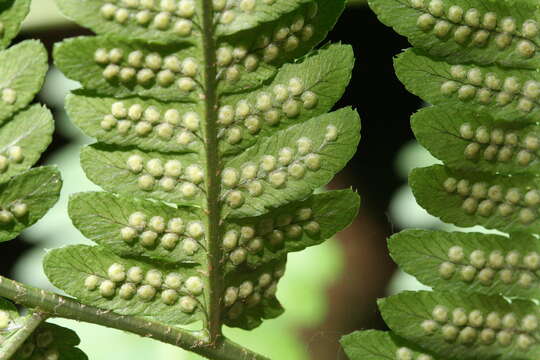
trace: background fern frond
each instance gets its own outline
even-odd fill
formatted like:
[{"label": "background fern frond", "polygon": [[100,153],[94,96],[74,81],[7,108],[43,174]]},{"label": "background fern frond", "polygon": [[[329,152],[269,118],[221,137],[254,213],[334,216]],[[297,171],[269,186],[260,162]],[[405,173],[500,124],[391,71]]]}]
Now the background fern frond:
[{"label": "background fern frond", "polygon": [[[434,106],[422,110],[412,116],[412,127],[420,143],[445,164],[413,170],[409,182],[418,203],[430,213],[447,222],[463,227],[478,225],[499,231],[500,235],[418,230],[408,230],[394,236],[388,241],[392,256],[403,269],[434,289],[430,292],[403,293],[380,301],[381,313],[394,333],[424,349],[434,358],[477,359],[534,359],[540,351],[538,339],[538,308],[536,304],[540,258],[540,249],[536,237],[540,200],[537,176],[539,137],[536,128],[540,83],[537,79],[539,28],[537,3],[527,1],[394,0],[377,0],[370,3],[380,20],[408,38],[415,47],[399,55],[395,61],[396,74],[409,90]],[[356,342],[364,340],[373,345],[389,335],[354,334],[343,341],[353,359],[356,352],[368,348]],[[420,359],[420,355],[397,351],[394,356],[399,359]]]},{"label": "background fern frond", "polygon": [[[59,171],[53,166],[31,168],[38,160],[51,142],[54,124],[51,112],[40,104],[30,105],[43,83],[48,67],[46,51],[40,42],[33,40],[27,40],[4,50],[18,33],[21,23],[29,12],[30,0],[2,0],[0,6],[0,242],[11,240],[43,217],[58,200],[62,183]],[[11,302],[0,298],[0,359],[11,359],[44,358],[64,360],[82,360],[87,359],[86,355],[76,347],[80,340],[74,332],[65,328],[45,322],[47,316],[40,313],[40,309],[29,309],[23,317]]]}]

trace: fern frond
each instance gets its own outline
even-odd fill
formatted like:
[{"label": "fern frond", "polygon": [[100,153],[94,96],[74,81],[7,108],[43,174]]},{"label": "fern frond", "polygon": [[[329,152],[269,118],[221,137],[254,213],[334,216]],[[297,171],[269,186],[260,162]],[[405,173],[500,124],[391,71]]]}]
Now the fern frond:
[{"label": "fern frond", "polygon": [[359,199],[353,191],[313,192],[327,183],[352,158],[359,140],[360,124],[357,112],[346,108],[326,115],[342,95],[351,75],[354,59],[351,47],[337,44],[313,50],[324,38],[344,8],[344,0],[243,0],[237,1],[183,0],[132,2],[57,0],[62,12],[99,35],[66,40],[55,48],[55,63],[68,76],[84,85],[67,98],[67,112],[83,132],[99,141],[81,150],[81,164],[89,178],[109,192],[77,194],[71,198],[69,212],[76,228],[99,245],[69,247],[48,252],[44,269],[53,283],[85,303],[126,315],[141,317],[176,326],[201,321],[211,344],[220,339],[222,325],[251,329],[284,312],[276,297],[277,283],[284,274],[287,254],[320,243],[348,225],[358,211]]},{"label": "fern frond", "polygon": [[[12,239],[41,218],[58,200],[61,184],[60,174],[55,167],[41,167],[28,170],[36,163],[51,141],[54,124],[50,111],[39,105],[29,105],[42,86],[48,66],[46,50],[42,44],[33,40],[28,40],[0,52],[0,229],[0,242]],[[0,43],[2,48],[7,46],[10,41],[17,33],[21,23],[29,11],[30,1],[3,1],[0,5]]]},{"label": "fern frond", "polygon": [[[470,359],[535,359],[540,351],[538,320],[540,315],[536,302],[540,264],[540,248],[537,240],[540,199],[538,180],[538,162],[540,139],[537,129],[540,84],[538,77],[540,29],[537,4],[531,1],[395,0],[374,0],[370,4],[381,20],[409,39],[414,46],[395,59],[396,74],[409,90],[434,105],[421,110],[411,118],[413,130],[419,142],[445,164],[413,170],[408,181],[420,206],[444,221],[463,227],[478,225],[499,231],[502,235],[418,230],[408,230],[390,237],[389,245],[392,256],[403,269],[434,289],[433,292],[404,293],[380,301],[381,313],[394,333],[419,347],[435,358]],[[392,335],[357,334],[344,341],[354,356],[355,348],[367,348],[355,342],[365,339],[372,345],[383,340],[393,348]],[[416,354],[397,351],[394,356],[399,359],[421,359]]]},{"label": "fern frond", "polygon": [[360,331],[344,336],[340,342],[350,360],[369,360],[392,359],[403,360],[407,359],[426,360],[445,360],[441,357],[434,357],[415,345],[401,338],[390,332],[376,331],[370,329],[365,331]]},{"label": "fern frond", "polygon": [[58,359],[59,360],[87,360],[88,358],[81,350],[76,347],[81,342],[76,333],[66,328],[51,323],[43,322],[44,319],[38,310],[23,316],[21,316],[16,308],[12,303],[0,298],[0,355],[2,359],[6,359],[21,360],[31,358]]},{"label": "fern frond", "polygon": [[[30,0],[1,0],[0,5],[0,242],[8,241],[18,236],[21,232],[41,219],[58,200],[62,183],[60,174],[56,167],[50,166],[30,168],[35,164],[51,142],[54,124],[51,112],[41,105],[30,105],[43,83],[48,67],[46,50],[40,42],[33,40],[27,40],[4,50],[18,33],[21,23],[29,12]],[[87,359],[86,355],[76,347],[80,343],[77,335],[70,330],[44,321],[48,318],[37,309],[28,309],[27,315],[21,316],[15,306],[7,300],[0,298],[0,359],[15,359],[42,358],[64,360],[82,360]]]}]

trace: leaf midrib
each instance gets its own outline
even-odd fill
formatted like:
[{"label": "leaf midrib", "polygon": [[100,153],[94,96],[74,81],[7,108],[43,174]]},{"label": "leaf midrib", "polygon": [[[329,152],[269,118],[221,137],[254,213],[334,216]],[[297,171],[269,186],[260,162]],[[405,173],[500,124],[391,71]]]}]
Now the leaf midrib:
[{"label": "leaf midrib", "polygon": [[206,284],[205,296],[207,304],[207,316],[205,326],[210,338],[210,342],[214,343],[221,335],[222,322],[221,317],[221,305],[220,296],[223,291],[224,283],[222,267],[222,251],[220,243],[221,206],[220,199],[221,187],[220,183],[221,163],[219,149],[217,119],[218,99],[218,92],[216,46],[213,0],[202,0],[202,36],[203,56],[205,64],[204,83],[205,121],[204,141],[205,149],[204,153],[206,169],[205,174],[206,193],[207,195],[204,210],[208,217],[206,221],[207,231],[207,265],[208,277]]}]

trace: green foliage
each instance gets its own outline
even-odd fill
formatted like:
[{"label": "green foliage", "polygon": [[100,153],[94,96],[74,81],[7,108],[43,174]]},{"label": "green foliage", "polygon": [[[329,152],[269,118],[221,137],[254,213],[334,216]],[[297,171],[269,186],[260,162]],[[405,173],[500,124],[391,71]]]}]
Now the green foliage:
[{"label": "green foliage", "polygon": [[[139,150],[129,150],[99,143],[84,148],[81,153],[81,164],[89,179],[109,191],[120,193],[124,192],[141,197],[147,197],[183,205],[193,205],[202,206],[204,199],[204,195],[200,186],[204,177],[202,168],[199,164],[199,159],[195,153],[176,154],[171,153],[146,152]],[[171,176],[165,175],[165,169],[168,166],[175,169],[166,173]]]},{"label": "green foliage", "polygon": [[[191,266],[181,266],[170,267],[163,265],[156,268],[142,261],[124,259],[101,247],[93,247],[82,245],[76,245],[58,249],[45,257],[47,275],[54,281],[55,285],[76,296],[85,303],[102,308],[109,309],[124,315],[137,315],[172,324],[186,324],[201,318],[201,313],[192,311],[202,299],[202,282],[198,276],[197,269]],[[160,296],[156,296],[156,289],[162,286],[175,291],[171,292],[162,291]],[[122,266],[108,266],[108,264],[117,264]],[[188,285],[200,284],[200,286],[190,286]],[[179,305],[174,308],[171,303]],[[194,303],[191,298],[197,299]],[[147,285],[138,286],[143,283]],[[115,287],[119,288],[116,292]]]},{"label": "green foliage", "polygon": [[[344,109],[314,118],[302,124],[292,126],[261,141],[241,154],[225,161],[224,168],[239,179],[241,172],[247,172],[248,167],[260,165],[260,169],[253,181],[244,185],[239,181],[224,184],[223,196],[227,202],[224,208],[225,216],[236,218],[246,216],[261,215],[269,208],[303,199],[319,187],[329,182],[335,173],[342,169],[348,160],[354,155],[359,139],[359,117],[353,109]],[[246,196],[243,204],[237,205],[234,196],[239,190]],[[260,184],[260,191],[255,184]]]},{"label": "green foliage", "polygon": [[2,221],[2,226],[0,229],[0,241],[6,241],[15,237],[24,229],[33,224],[46,214],[49,209],[56,203],[62,185],[59,173],[54,167],[47,166],[29,170],[12,178],[7,182],[0,185],[0,205],[3,210],[0,214]]},{"label": "green foliage", "polygon": [[[65,360],[84,360],[89,359],[80,349],[76,348],[80,341],[77,335],[72,331],[66,328],[46,322],[39,325],[35,331],[25,341],[20,348],[11,359],[16,360],[21,360],[31,358],[39,358]],[[18,333],[24,329],[32,316],[31,313],[21,317],[14,305],[7,301],[0,298],[0,354],[3,354],[3,350],[11,345],[11,343]]]},{"label": "green foliage", "polygon": [[[43,45],[36,41],[30,40],[18,44],[6,50],[0,51],[0,208],[0,242],[12,239],[41,218],[57,201],[61,186],[60,173],[53,167],[43,167],[29,170],[38,160],[41,154],[51,142],[54,123],[50,111],[38,105],[28,106],[42,85],[47,69],[47,56]],[[6,1],[0,2],[0,46],[5,48],[18,31],[20,24],[28,12],[30,1]]]},{"label": "green foliage", "polygon": [[[532,161],[525,164],[527,149],[521,142],[513,146],[517,154],[507,161],[495,161],[496,158],[508,156],[506,149],[500,156],[499,148],[504,147],[505,137],[508,133],[513,134],[520,139],[526,139],[529,135],[534,136],[537,132],[537,125],[515,122],[497,121],[485,112],[476,113],[465,109],[439,105],[425,108],[414,114],[411,121],[413,130],[419,142],[433,154],[450,167],[465,170],[477,170],[488,173],[534,175],[538,170],[538,162]],[[462,116],[471,120],[467,123],[474,129],[490,129],[493,123],[497,122],[497,130],[491,134],[497,144],[481,144],[485,156],[471,156],[476,145],[470,146],[471,141],[462,137],[460,129],[463,123]]]},{"label": "green foliage", "polygon": [[[431,292],[407,292],[379,301],[380,310],[392,333],[358,333],[344,339],[343,343],[352,360],[359,354],[374,354],[376,344],[385,344],[396,359],[422,359],[416,351],[427,353],[427,358],[478,359],[537,359],[540,348],[538,341],[539,310],[536,304],[540,263],[540,245],[536,236],[539,216],[540,194],[537,177],[540,142],[536,123],[540,90],[538,79],[538,44],[540,32],[537,4],[531,1],[391,0],[374,0],[370,4],[381,20],[409,39],[415,48],[407,50],[395,59],[396,74],[409,90],[434,106],[421,110],[411,117],[412,127],[420,143],[444,164],[413,170],[408,180],[418,203],[431,214],[446,222],[462,227],[481,226],[499,231],[500,235],[419,230],[408,230],[392,236],[389,241],[391,255],[401,268],[435,290]],[[400,350],[402,341],[410,342],[409,350]]]},{"label": "green foliage", "polygon": [[187,224],[193,222],[197,222],[203,219],[203,214],[194,209],[184,208],[175,208],[162,202],[157,202],[126,196],[117,196],[110,193],[100,192],[89,192],[73,195],[69,203],[69,214],[73,218],[74,224],[87,238],[112,249],[121,256],[134,257],[144,257],[170,263],[191,262],[198,263],[202,262],[202,253],[198,252],[192,253],[186,253],[181,246],[170,248],[166,246],[159,246],[152,248],[145,247],[142,243],[136,241],[131,244],[126,243],[121,236],[122,229],[130,226],[129,215],[139,211],[149,220],[157,214],[167,219],[180,219]]},{"label": "green foliage", "polygon": [[20,110],[27,107],[41,87],[48,67],[46,51],[41,43],[30,40],[21,43],[1,52],[0,54],[0,61],[3,65],[1,74],[2,78],[2,92],[1,94],[3,102],[0,111],[0,121],[3,122]]},{"label": "green foliage", "polygon": [[[414,345],[388,332],[369,330],[364,331],[358,331],[343,337],[340,342],[350,360],[369,360],[392,359],[405,360],[403,359],[434,360],[432,357]],[[443,358],[436,358],[440,360]]]},{"label": "green foliage", "polygon": [[[46,214],[58,200],[62,183],[59,172],[55,167],[49,166],[30,169],[38,160],[51,141],[54,124],[50,111],[39,105],[29,105],[42,86],[48,66],[46,51],[42,44],[32,40],[23,42],[3,51],[18,32],[21,23],[28,13],[30,0],[2,0],[0,4],[0,62],[0,242],[11,240]],[[0,359],[9,358],[15,360],[34,358],[41,358],[65,360],[82,360],[87,359],[86,355],[76,347],[79,343],[79,339],[73,331],[48,323],[42,323],[41,315],[35,314],[33,309],[22,317],[12,303],[0,297]]]},{"label": "green foliage", "polygon": [[[432,55],[453,63],[474,63],[480,66],[494,64],[510,67],[534,69],[539,65],[536,53],[538,31],[534,28],[537,6],[534,1],[494,0],[483,1],[479,0],[462,0],[434,2],[430,9],[431,1],[413,1],[382,0],[370,2],[370,5],[383,23],[394,28],[397,32],[407,37],[414,46]],[[457,7],[450,11],[451,6]]]},{"label": "green foliage", "polygon": [[442,59],[428,56],[424,51],[414,48],[406,51],[398,56],[395,61],[397,75],[409,90],[432,104],[452,106],[474,111],[478,113],[488,114],[496,120],[505,120],[516,123],[526,123],[534,120],[538,113],[537,103],[534,96],[525,96],[525,89],[521,87],[526,84],[531,85],[527,89],[534,91],[534,82],[538,76],[536,70],[508,68],[493,65],[489,66],[479,66],[468,63],[461,63],[447,62]]},{"label": "green foliage", "polygon": [[13,176],[25,171],[37,162],[42,153],[48,146],[51,141],[54,124],[50,112],[45,108],[38,105],[34,105],[26,109],[17,113],[3,126],[0,135],[0,147],[7,149],[13,146],[17,146],[24,149],[24,154],[22,159],[18,162],[12,161],[2,174],[0,174],[0,182],[5,182]]},{"label": "green foliage", "polygon": [[[302,201],[297,201],[273,210],[262,216],[235,219],[227,222],[224,232],[233,238],[240,237],[243,229],[245,233],[248,227],[255,229],[262,235],[269,235],[275,241],[279,239],[280,233],[272,230],[274,224],[276,229],[283,233],[283,245],[270,243],[270,249],[263,249],[259,252],[248,254],[246,264],[251,268],[255,268],[265,263],[277,260],[289,252],[299,251],[311,246],[319,244],[350,224],[358,210],[359,202],[355,193],[350,190],[342,190],[322,193],[313,195]],[[247,247],[256,247],[260,240],[253,238]],[[234,270],[234,264],[227,263],[227,270]],[[319,224],[320,230],[315,224]]]},{"label": "green foliage", "polygon": [[0,49],[2,50],[6,48],[14,37],[18,34],[21,23],[28,14],[31,0],[2,0],[0,3]]},{"label": "green foliage", "polygon": [[[532,298],[538,298],[538,288],[534,286],[537,282],[533,274],[537,267],[535,252],[539,245],[539,241],[533,235],[516,233],[509,237],[497,235],[482,235],[478,233],[468,233],[419,230],[407,230],[396,235],[389,240],[389,246],[392,256],[400,265],[404,271],[415,274],[422,283],[446,291],[461,291],[465,285],[469,291],[490,295],[502,294],[509,297]],[[461,257],[461,250],[466,254],[474,254],[471,258]],[[421,262],[423,266],[420,270],[416,264]]]},{"label": "green foliage", "polygon": [[326,35],[345,6],[344,0],[320,0],[164,1],[143,10],[144,3],[133,7],[97,0],[91,1],[57,0],[63,13],[97,32],[98,36],[69,39],[55,47],[55,64],[68,76],[84,85],[68,97],[67,110],[76,125],[99,142],[82,149],[81,164],[89,179],[109,192],[77,194],[70,199],[69,212],[75,226],[98,246],[73,246],[48,252],[44,269],[51,282],[84,303],[121,314],[142,317],[175,326],[201,322],[211,339],[219,335],[222,324],[250,330],[284,312],[276,296],[278,280],[284,275],[287,254],[319,244],[347,226],[358,212],[359,197],[350,190],[313,193],[343,168],[354,153],[359,142],[360,124],[358,114],[350,108],[326,114],[341,97],[350,79],[354,57],[349,45],[328,45],[313,51]]}]

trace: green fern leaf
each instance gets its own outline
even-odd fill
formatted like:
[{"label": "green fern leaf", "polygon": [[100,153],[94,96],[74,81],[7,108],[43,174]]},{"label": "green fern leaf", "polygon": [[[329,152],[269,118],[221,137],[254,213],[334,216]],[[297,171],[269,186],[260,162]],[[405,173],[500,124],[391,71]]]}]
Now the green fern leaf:
[{"label": "green fern leaf", "polygon": [[233,327],[238,327],[246,330],[250,330],[257,327],[262,323],[263,319],[272,319],[277,317],[282,314],[284,310],[276,297],[277,288],[280,278],[284,275],[285,269],[286,257],[270,262],[258,267],[256,270],[248,272],[240,270],[233,271],[225,276],[225,289],[223,299],[223,323],[228,326]]},{"label": "green fern leaf", "polygon": [[168,45],[152,44],[135,40],[127,42],[113,37],[99,36],[95,37],[80,37],[67,40],[55,46],[54,56],[56,65],[70,78],[78,81],[87,89],[107,95],[114,95],[121,97],[136,95],[167,101],[196,101],[202,79],[201,53],[194,46],[181,42]]},{"label": "green fern leaf", "polygon": [[219,113],[220,134],[224,140],[220,145],[226,154],[238,151],[254,144],[258,138],[272,135],[277,131],[325,113],[331,109],[342,95],[350,79],[354,60],[352,48],[348,46],[338,45],[332,45],[327,48],[319,51],[305,58],[302,62],[284,65],[277,73],[270,83],[259,90],[248,94],[233,95],[224,97]]},{"label": "green fern leaf", "polygon": [[0,50],[2,50],[8,46],[11,41],[18,33],[22,22],[29,12],[30,4],[31,0],[4,0],[0,2]]},{"label": "green fern leaf", "polygon": [[445,104],[469,108],[476,112],[487,113],[496,119],[520,122],[533,121],[538,114],[538,90],[540,86],[536,70],[505,68],[494,66],[483,66],[461,62],[457,63],[427,56],[424,51],[416,49],[409,49],[402,54],[395,60],[396,74],[411,92],[434,104]]},{"label": "green fern leaf", "polygon": [[[326,115],[343,93],[350,78],[354,60],[350,46],[329,45],[313,51],[333,26],[344,7],[345,0],[286,0],[194,1],[190,0],[112,4],[99,0],[88,1],[58,0],[61,9],[76,21],[96,31],[100,36],[70,39],[55,47],[55,63],[67,75],[85,87],[68,97],[68,113],[84,132],[100,141],[83,149],[80,160],[88,178],[111,193],[88,193],[75,195],[70,202],[70,215],[76,227],[99,247],[71,247],[50,251],[44,265],[53,284],[89,304],[122,314],[151,318],[162,323],[185,324],[200,320],[212,341],[219,338],[222,324],[250,330],[284,312],[276,297],[277,284],[285,269],[287,254],[321,243],[349,224],[358,211],[359,197],[351,191],[331,192],[314,195],[352,158],[359,140],[360,124],[357,112],[346,108]],[[198,277],[201,286],[193,293],[186,282],[174,289],[163,283],[151,285],[147,279],[135,283],[127,278],[131,267],[140,267],[144,272],[177,273],[183,280]],[[153,296],[145,302],[138,293],[153,289]],[[122,269],[123,277],[113,278],[108,268]],[[197,303],[184,312],[181,306]]]},{"label": "green fern leaf", "polygon": [[[219,90],[225,93],[236,93],[253,88],[272,75],[278,67],[305,55],[324,39],[329,31],[334,25],[345,6],[345,0],[313,0],[309,1],[301,0],[305,4],[297,7],[295,11],[284,13],[276,21],[264,22],[253,29],[253,24],[244,23],[247,29],[228,36],[219,36],[217,45],[218,75],[222,80],[218,86]],[[280,4],[293,4],[299,0],[289,1],[279,0]],[[277,3],[271,5],[272,12],[280,8]],[[257,6],[263,6],[264,2],[258,2]],[[215,32],[220,31],[219,24]],[[256,14],[263,15],[262,10]],[[245,0],[249,2],[253,0]]]},{"label": "green fern leaf", "polygon": [[359,331],[345,336],[341,338],[340,342],[350,360],[372,360],[389,359],[404,360],[408,359],[425,360],[443,360],[443,357],[434,357],[410,343],[398,337],[391,333],[387,332],[369,330],[367,331]]},{"label": "green fern leaf", "polygon": [[196,205],[201,206],[204,199],[203,192],[204,170],[200,164],[199,158],[194,154],[185,154],[179,155],[171,154],[153,153],[131,150],[124,150],[101,144],[87,146],[81,153],[81,163],[83,168],[90,180],[110,191],[121,193],[128,192],[140,197],[147,197],[184,205]]},{"label": "green fern leaf", "polygon": [[257,217],[228,220],[225,225],[223,240],[223,246],[227,257],[227,270],[233,270],[242,263],[251,268],[256,268],[264,264],[280,258],[291,252],[300,251],[310,246],[314,246],[331,237],[348,226],[357,214],[359,205],[359,198],[357,194],[349,190],[332,191],[314,195],[302,201],[294,202],[274,210],[265,215]]},{"label": "green fern leaf", "polygon": [[535,17],[537,6],[533,1],[493,0],[484,1],[478,0],[429,1],[417,0],[381,0],[370,2],[370,5],[378,15],[382,22],[392,27],[399,33],[407,37],[414,46],[424,49],[434,56],[443,57],[453,62],[471,62],[479,64],[495,64],[533,69],[539,66],[537,51],[539,38],[538,27]]},{"label": "green fern leaf", "polygon": [[[50,111],[39,105],[28,106],[42,86],[48,66],[47,52],[40,42],[33,40],[24,41],[6,50],[3,50],[17,34],[21,23],[29,11],[30,0],[0,0],[0,7],[0,242],[11,240],[43,217],[58,200],[62,183],[59,171],[52,166],[29,169],[34,165],[51,142],[54,124]],[[74,332],[56,325],[42,322],[47,316],[37,309],[28,309],[26,316],[20,316],[15,306],[6,300],[0,298],[0,358],[17,360],[30,359],[87,360],[86,355],[76,347],[80,341]]]},{"label": "green fern leaf", "polygon": [[84,95],[71,95],[67,98],[66,107],[70,117],[86,134],[106,143],[122,146],[135,146],[143,150],[167,152],[199,152],[203,147],[200,128],[192,123],[201,111],[199,106],[192,104],[185,104],[180,107],[150,99],[125,99],[119,102],[118,99]]},{"label": "green fern leaf", "polygon": [[437,158],[442,160],[450,168],[485,172],[499,174],[516,174],[533,175],[538,172],[538,149],[540,145],[537,127],[533,124],[497,121],[485,113],[479,113],[440,105],[423,109],[412,116],[411,121],[413,130],[419,142]]},{"label": "green fern leaf", "polygon": [[[75,0],[59,0],[58,5],[64,14],[80,24],[94,30],[97,34],[116,33],[122,36],[132,36],[146,38],[151,40],[170,41],[180,38],[186,41],[195,42],[200,35],[200,29],[202,21],[200,14],[200,5],[192,1],[186,1],[182,3],[167,2],[162,8],[151,3],[145,8],[130,7],[123,4],[111,4],[105,1],[89,1],[83,8]],[[224,10],[222,14],[216,15],[217,28],[215,32],[221,36],[229,35],[276,20],[310,2],[309,0],[270,0],[258,4],[254,1],[247,1],[229,4],[225,1],[216,1],[217,9]]]},{"label": "green fern leaf", "polygon": [[278,132],[258,143],[240,155],[232,158],[225,163],[222,178],[224,189],[222,195],[227,205],[224,210],[225,216],[230,217],[256,216],[265,213],[267,208],[283,205],[306,197],[317,188],[327,183],[353,156],[359,140],[359,119],[357,113],[351,109],[343,109],[332,113],[320,116]]},{"label": "green fern leaf", "polygon": [[45,273],[54,285],[76,296],[86,303],[124,315],[135,315],[171,324],[188,324],[203,318],[204,311],[202,307],[204,284],[196,267],[187,265],[178,266],[156,265],[133,259],[123,258],[101,247],[77,245],[53,250],[47,253],[44,264]]},{"label": "green fern leaf", "polygon": [[517,176],[509,177],[484,173],[474,173],[450,169],[439,165],[417,169],[410,174],[410,183],[419,204],[431,213],[445,221],[464,227],[471,226],[478,224],[488,228],[492,228],[507,232],[533,232],[538,221],[536,209],[540,203],[537,203],[537,178],[528,176]]},{"label": "green fern leaf", "polygon": [[[0,73],[0,153],[0,242],[13,239],[26,228],[32,225],[45,215],[48,210],[58,201],[61,185],[60,173],[53,167],[44,167],[28,170],[39,158],[51,141],[54,124],[51,114],[47,109],[37,105],[27,107],[42,85],[47,69],[47,57],[43,45],[37,41],[29,40],[0,52],[0,62],[2,66]],[[0,5],[0,25],[6,15],[13,16],[7,21],[5,30],[6,42],[12,37],[28,10],[29,1],[7,1]]]},{"label": "green fern leaf", "polygon": [[[31,358],[52,358],[60,360],[88,360],[87,356],[79,349],[76,346],[80,344],[80,340],[74,332],[66,328],[53,324],[45,322],[37,325],[36,330],[27,338],[19,349],[10,359],[21,360]],[[3,356],[12,345],[19,332],[29,326],[30,320],[33,314],[31,313],[21,317],[14,304],[0,298],[0,356]]]},{"label": "green fern leaf", "polygon": [[28,105],[42,86],[47,69],[47,57],[45,49],[42,44],[37,41],[30,40],[21,43],[1,52],[0,53],[0,62],[2,65],[0,72],[0,105],[0,125],[4,122],[11,116]]},{"label": "green fern leaf", "polygon": [[23,345],[17,354],[16,353],[12,360],[23,360],[32,357],[56,358],[59,360],[87,360],[88,356],[81,350],[78,347],[80,340],[76,333],[69,329],[47,322],[41,325]]},{"label": "green fern leaf", "polygon": [[14,175],[18,174],[26,170],[36,163],[39,158],[51,142],[54,123],[50,111],[47,109],[38,105],[35,105],[27,109],[18,113],[0,129],[0,152],[4,154],[0,159],[2,170],[0,174],[0,184],[6,181]]},{"label": "green fern leaf", "polygon": [[412,170],[409,182],[418,203],[430,213],[449,223],[464,227],[479,225],[506,233],[499,235],[473,233],[408,230],[391,237],[389,244],[392,256],[403,269],[433,288],[433,292],[405,293],[380,301],[381,311],[389,327],[398,335],[439,357],[461,359],[532,359],[538,357],[538,306],[531,300],[537,300],[538,250],[537,230],[540,201],[537,179],[539,141],[536,126],[540,85],[537,78],[539,29],[536,3],[530,1],[394,0],[374,0],[369,3],[381,20],[409,39],[415,47],[396,57],[395,67],[398,77],[409,90],[434,106],[421,110],[412,117],[412,126],[418,141],[444,164]]},{"label": "green fern leaf", "polygon": [[204,254],[203,246],[204,238],[202,219],[203,214],[188,208],[174,208],[163,203],[125,196],[116,196],[110,193],[98,192],[78,193],[71,197],[69,204],[69,213],[75,225],[85,236],[121,256],[148,258],[169,263],[202,263]]},{"label": "green fern leaf", "polygon": [[417,343],[421,343],[424,348],[451,358],[465,359],[494,358],[524,359],[537,357],[540,347],[536,339],[538,335],[538,309],[533,302],[518,300],[509,303],[503,297],[439,292],[405,292],[379,301],[379,307],[386,322],[395,333]]},{"label": "green fern leaf", "polygon": [[[273,81],[259,91],[249,95],[234,95],[225,98],[220,109],[220,124],[224,139],[221,146],[225,152],[235,151],[253,144],[258,136],[268,135],[279,129],[324,113],[330,109],[341,96],[349,80],[354,59],[350,47],[336,45],[307,58],[302,63],[286,65],[280,69]],[[200,150],[202,145],[200,131],[189,124],[190,117],[200,113],[201,109],[194,105],[184,105],[180,111],[169,104],[150,100],[139,101],[134,99],[119,101],[113,98],[79,95],[68,96],[67,107],[70,116],[85,133],[107,143],[128,146],[134,145],[144,150],[179,152]],[[309,92],[302,97],[300,93],[293,99],[303,104],[287,102],[290,78],[298,79]],[[298,114],[291,112],[287,114],[281,110],[299,105]],[[135,126],[126,127],[126,120],[138,122]],[[248,105],[252,114],[244,117],[243,112]],[[272,103],[272,94],[279,95],[278,101]],[[241,132],[243,139],[237,140],[237,132]],[[350,62],[350,67],[343,66]]]},{"label": "green fern leaf", "polygon": [[50,208],[57,202],[59,195],[62,183],[58,170],[54,167],[40,167],[25,172],[12,178],[6,183],[0,185],[0,228],[0,242],[9,240],[15,237],[23,230],[32,225],[45,215]]},{"label": "green fern leaf", "polygon": [[389,241],[390,250],[393,257],[403,270],[415,276],[425,284],[442,291],[467,291],[491,295],[501,294],[510,297],[531,298],[540,299],[538,285],[538,272],[540,265],[540,243],[534,236],[527,234],[513,234],[509,237],[474,233],[466,233],[417,230],[407,230],[393,236]]}]

